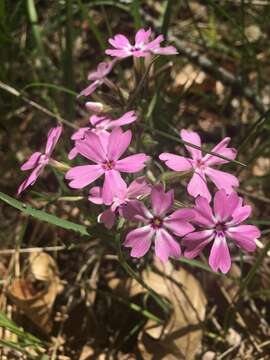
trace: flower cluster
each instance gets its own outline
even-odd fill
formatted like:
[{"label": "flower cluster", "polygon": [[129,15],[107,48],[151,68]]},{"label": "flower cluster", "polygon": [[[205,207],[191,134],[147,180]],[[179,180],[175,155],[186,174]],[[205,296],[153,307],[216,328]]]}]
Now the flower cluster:
[{"label": "flower cluster", "polygon": [[[203,152],[200,136],[196,132],[185,129],[181,130],[179,135],[184,144],[189,156],[166,153],[160,153],[159,158],[164,165],[175,172],[188,172],[191,176],[187,186],[187,192],[196,204],[176,209],[173,189],[166,192],[162,184],[151,184],[145,175],[139,174],[150,161],[150,157],[144,153],[136,153],[130,145],[133,137],[131,129],[123,130],[122,127],[138,122],[136,111],[128,111],[118,118],[113,120],[106,112],[100,116],[94,114],[90,116],[88,126],[79,129],[70,137],[74,144],[68,155],[70,161],[80,156],[91,163],[70,167],[65,176],[71,189],[82,189],[90,186],[87,199],[93,203],[102,206],[103,210],[97,218],[98,222],[103,223],[106,228],[112,229],[118,216],[126,221],[126,227],[131,222],[139,226],[127,232],[123,245],[131,250],[129,254],[133,257],[143,257],[150,249],[154,242],[155,255],[165,263],[169,257],[179,258],[182,253],[179,238],[182,238],[183,255],[188,258],[195,258],[212,242],[209,258],[209,264],[214,271],[228,272],[231,265],[231,258],[229,248],[233,243],[239,248],[245,251],[254,251],[256,247],[256,240],[260,235],[258,228],[253,225],[241,224],[251,215],[251,206],[243,204],[243,200],[236,192],[239,182],[236,176],[217,168],[236,159],[237,151],[229,146],[230,138],[226,137],[210,151]],[[161,47],[163,35],[151,40],[152,31],[141,29],[136,33],[134,45],[123,35],[119,34],[108,40],[114,49],[106,49],[106,54],[116,58],[112,61],[99,64],[96,71],[90,73],[87,79],[91,81],[89,86],[81,92],[78,96],[89,96],[100,86],[104,84],[114,91],[120,90],[107,78],[113,68],[121,59],[129,57],[149,57],[155,54],[170,55],[177,54],[177,50],[172,46]],[[36,152],[20,167],[23,171],[33,169],[30,175],[19,187],[18,195],[34,182],[47,164],[53,165],[55,161],[51,158],[52,152],[62,132],[62,127],[58,126],[49,132],[44,154]],[[102,112],[103,104],[87,102],[85,107],[96,112]],[[144,205],[150,198],[151,208]],[[138,174],[138,177],[132,178],[130,174]],[[209,188],[209,179],[213,183]],[[213,194],[213,184],[216,188]]]}]

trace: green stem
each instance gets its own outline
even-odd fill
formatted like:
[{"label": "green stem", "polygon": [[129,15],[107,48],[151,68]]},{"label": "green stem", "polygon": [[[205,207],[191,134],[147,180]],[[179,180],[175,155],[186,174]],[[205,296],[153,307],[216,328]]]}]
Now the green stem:
[{"label": "green stem", "polygon": [[157,293],[143,281],[139,275],[130,267],[124,258],[123,253],[122,255],[120,239],[119,237],[118,244],[118,260],[120,264],[124,269],[127,273],[129,275],[139,283],[142,287],[146,289],[159,306],[162,308],[166,315],[171,311],[171,305]]}]

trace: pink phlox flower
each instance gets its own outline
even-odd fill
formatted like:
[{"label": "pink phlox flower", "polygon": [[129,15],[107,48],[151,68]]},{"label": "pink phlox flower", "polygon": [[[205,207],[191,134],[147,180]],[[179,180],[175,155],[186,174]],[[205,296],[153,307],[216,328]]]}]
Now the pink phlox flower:
[{"label": "pink phlox flower", "polygon": [[[117,192],[113,198],[111,206],[103,212],[98,216],[98,222],[103,223],[107,229],[111,229],[115,222],[115,218],[116,212],[122,214],[122,209],[130,200],[135,199],[139,197],[144,195],[148,195],[151,191],[151,186],[147,182],[144,176],[136,178],[128,187],[125,183],[119,188]],[[88,200],[96,204],[103,204],[102,191],[101,187],[94,187],[90,190]]]},{"label": "pink phlox flower", "polygon": [[77,166],[69,170],[66,174],[66,179],[70,180],[69,187],[80,189],[90,184],[100,177],[104,175],[105,179],[102,189],[102,197],[104,204],[109,205],[111,204],[113,198],[117,192],[125,183],[120,174],[121,172],[128,173],[135,173],[141,171],[145,166],[145,162],[150,158],[143,153],[136,154],[125,157],[127,158],[120,159],[129,146],[132,138],[132,134],[130,130],[123,132],[120,127],[115,127],[109,135],[108,144],[105,148],[98,135],[91,131],[86,131],[84,140],[76,140],[75,145],[78,153],[96,164],[94,165],[85,165]]},{"label": "pink phlox flower", "polygon": [[179,258],[181,254],[181,249],[179,244],[171,234],[172,233],[177,236],[183,236],[193,231],[194,227],[189,223],[193,218],[193,211],[190,209],[180,209],[171,213],[174,201],[174,191],[172,190],[165,192],[162,185],[158,185],[152,188],[151,197],[152,211],[148,210],[142,202],[138,200],[130,200],[122,210],[123,217],[130,221],[143,223],[144,225],[131,231],[128,233],[124,242],[124,247],[131,247],[131,257],[142,257],[147,253],[151,245],[153,238],[155,245],[155,255],[160,258],[163,262],[166,262],[170,256],[177,258]]},{"label": "pink phlox flower", "polygon": [[223,189],[216,192],[213,203],[213,211],[206,199],[200,196],[195,200],[194,213],[195,214],[194,223],[201,229],[192,233],[186,235],[183,240],[183,244],[186,248],[184,255],[189,258],[195,258],[209,243],[213,242],[209,259],[209,264],[214,271],[220,269],[222,273],[227,273],[231,266],[231,259],[227,243],[227,239],[231,239],[237,247],[249,252],[255,251],[256,247],[255,241],[260,235],[260,231],[256,226],[250,225],[241,225],[241,223],[249,217],[251,213],[251,206],[247,205],[243,205],[243,199],[234,192],[228,195]]},{"label": "pink phlox flower", "polygon": [[[200,149],[196,149],[190,146],[185,146],[192,158],[188,158],[170,153],[164,153],[160,154],[159,158],[164,161],[169,168],[175,171],[186,171],[193,170],[193,175],[187,186],[187,191],[191,196],[196,197],[199,195],[205,197],[210,203],[211,197],[207,184],[206,175],[215,184],[218,189],[224,189],[228,195],[234,190],[234,187],[239,187],[239,181],[235,176],[226,172],[212,168],[214,165],[218,165],[228,163],[228,161],[213,155],[207,154],[203,156]],[[234,148],[227,147],[230,141],[230,137],[226,137],[211,150],[214,152],[233,160],[235,159],[237,152]],[[183,140],[195,145],[201,147],[201,140],[198,133],[186,130],[181,130],[180,135]]]},{"label": "pink phlox flower", "polygon": [[38,152],[33,153],[27,161],[19,168],[23,171],[25,171],[33,169],[29,176],[23,182],[18,188],[17,195],[21,194],[27,187],[34,184],[38,177],[49,162],[53,151],[58,141],[62,131],[62,126],[58,126],[51,129],[50,130],[47,136],[47,140],[44,153]]},{"label": "pink phlox flower", "polygon": [[110,38],[109,42],[113,47],[115,49],[108,49],[104,52],[108,55],[113,56],[120,58],[125,58],[130,56],[139,57],[145,57],[150,54],[160,54],[167,55],[178,54],[177,50],[173,46],[161,47],[160,44],[164,39],[163,35],[160,35],[151,42],[150,39],[152,32],[150,28],[146,31],[143,29],[141,29],[136,33],[135,38],[135,43],[133,46],[129,41],[124,35],[120,34],[115,35],[114,38]]},{"label": "pink phlox flower", "polygon": [[92,94],[96,89],[104,83],[108,86],[111,87],[110,81],[107,78],[107,76],[111,71],[116,62],[114,59],[113,61],[107,62],[102,62],[97,66],[97,70],[89,73],[88,76],[88,81],[89,79],[92,83],[79,93],[78,97],[83,96],[88,96]]},{"label": "pink phlox flower", "polygon": [[[91,131],[97,134],[100,138],[103,147],[107,147],[109,136],[110,134],[108,130],[110,130],[116,127],[124,126],[133,122],[137,119],[136,115],[134,111],[129,111],[119,118],[115,120],[102,116],[93,115],[89,118],[90,126],[81,128],[72,135],[71,139],[75,141],[80,140],[84,140],[86,131]],[[68,154],[68,158],[71,160],[76,157],[78,153],[75,145]]]}]

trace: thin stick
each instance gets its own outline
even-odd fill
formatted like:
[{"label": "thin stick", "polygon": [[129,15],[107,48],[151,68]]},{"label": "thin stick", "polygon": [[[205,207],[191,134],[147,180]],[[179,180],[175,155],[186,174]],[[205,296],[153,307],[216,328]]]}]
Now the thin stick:
[{"label": "thin stick", "polygon": [[29,105],[41,111],[49,116],[54,118],[58,120],[60,122],[74,129],[78,129],[78,126],[70,122],[59,115],[52,112],[46,108],[40,105],[39,104],[23,95],[20,91],[0,81],[0,88],[9,93],[21,99]]},{"label": "thin stick", "polygon": [[0,250],[0,255],[8,255],[16,253],[27,253],[36,252],[49,251],[47,252],[54,251],[58,251],[67,250],[67,247],[64,245],[60,246],[42,247],[25,248],[17,249],[8,249]]}]

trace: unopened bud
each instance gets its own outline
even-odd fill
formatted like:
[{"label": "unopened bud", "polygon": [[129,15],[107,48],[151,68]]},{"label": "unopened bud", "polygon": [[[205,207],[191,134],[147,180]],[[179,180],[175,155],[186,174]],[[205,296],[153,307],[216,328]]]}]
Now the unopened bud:
[{"label": "unopened bud", "polygon": [[86,102],[85,106],[86,106],[87,109],[93,112],[98,113],[103,112],[104,110],[104,105],[102,103],[98,102]]},{"label": "unopened bud", "polygon": [[62,162],[57,161],[51,158],[50,157],[49,164],[52,166],[62,172],[65,172],[69,170],[70,168],[70,166]]}]

